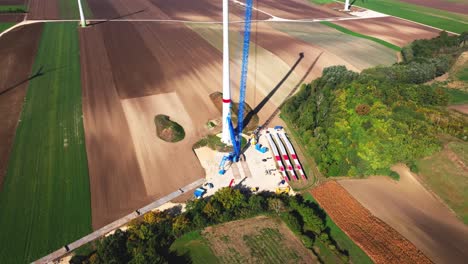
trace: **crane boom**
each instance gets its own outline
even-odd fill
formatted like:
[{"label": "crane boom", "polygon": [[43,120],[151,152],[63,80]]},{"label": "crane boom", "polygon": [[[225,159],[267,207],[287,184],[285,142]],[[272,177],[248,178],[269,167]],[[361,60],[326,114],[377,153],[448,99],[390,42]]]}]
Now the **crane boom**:
[{"label": "crane boom", "polygon": [[[251,22],[252,12],[253,0],[246,0],[246,6],[245,17],[243,46],[242,61],[241,75],[240,84],[240,94],[238,112],[238,121],[237,128],[238,140],[240,140],[242,136],[244,116],[245,100],[246,87],[248,70],[249,53],[250,45]],[[239,149],[235,152],[238,152],[240,156],[240,141],[238,145]]]}]

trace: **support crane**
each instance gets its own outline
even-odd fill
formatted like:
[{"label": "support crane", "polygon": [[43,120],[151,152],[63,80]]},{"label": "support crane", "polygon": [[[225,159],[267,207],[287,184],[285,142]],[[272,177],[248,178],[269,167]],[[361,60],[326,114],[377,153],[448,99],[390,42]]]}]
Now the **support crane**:
[{"label": "support crane", "polygon": [[240,93],[238,111],[238,120],[237,127],[238,128],[234,129],[231,118],[231,114],[228,114],[227,121],[228,122],[231,139],[233,146],[233,151],[224,157],[222,162],[220,165],[219,173],[224,175],[225,171],[224,166],[227,160],[234,162],[238,162],[241,154],[241,141],[243,128],[245,101],[245,97],[247,78],[250,43],[251,22],[252,12],[253,0],[246,0],[245,22],[244,27],[242,61],[241,72],[240,89]]}]

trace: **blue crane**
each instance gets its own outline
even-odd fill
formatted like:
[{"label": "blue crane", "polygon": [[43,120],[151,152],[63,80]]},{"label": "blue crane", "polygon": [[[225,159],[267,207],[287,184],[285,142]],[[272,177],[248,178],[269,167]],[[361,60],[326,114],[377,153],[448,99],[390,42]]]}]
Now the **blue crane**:
[{"label": "blue crane", "polygon": [[241,153],[241,141],[243,128],[245,101],[246,84],[247,80],[248,66],[250,43],[251,23],[253,0],[246,0],[245,21],[244,27],[242,59],[241,73],[240,88],[240,95],[239,99],[237,128],[234,129],[231,118],[230,113],[227,117],[228,121],[231,139],[233,146],[233,152],[230,153],[222,159],[220,166],[219,174],[224,174],[225,172],[224,166],[227,161],[233,162],[237,162],[239,160]]}]

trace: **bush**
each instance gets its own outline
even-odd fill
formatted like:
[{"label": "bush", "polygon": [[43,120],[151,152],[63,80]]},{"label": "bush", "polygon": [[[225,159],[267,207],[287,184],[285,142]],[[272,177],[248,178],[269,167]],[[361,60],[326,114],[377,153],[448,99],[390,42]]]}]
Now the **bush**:
[{"label": "bush", "polygon": [[302,232],[302,227],[301,222],[298,220],[297,215],[297,211],[296,213],[292,212],[288,212],[282,215],[282,219],[291,230],[296,234],[301,234]]}]

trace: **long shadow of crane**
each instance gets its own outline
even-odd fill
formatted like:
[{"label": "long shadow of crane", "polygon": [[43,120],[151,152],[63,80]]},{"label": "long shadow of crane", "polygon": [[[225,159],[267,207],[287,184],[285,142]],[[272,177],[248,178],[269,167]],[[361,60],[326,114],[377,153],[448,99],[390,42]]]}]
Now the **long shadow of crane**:
[{"label": "long shadow of crane", "polygon": [[301,85],[312,70],[315,66],[321,56],[322,56],[323,52],[321,52],[312,63],[305,73],[302,77],[290,92],[283,100],[281,103],[270,116],[266,120],[260,127],[262,128],[268,126],[269,124],[278,113],[284,104],[296,91]]},{"label": "long shadow of crane", "polygon": [[302,60],[304,58],[304,54],[302,51],[300,54],[299,52],[299,57],[294,64],[286,74],[280,81],[266,96],[253,110],[248,113],[244,120],[245,126],[246,127],[249,123],[254,115],[258,113],[274,95],[282,85],[288,78]]}]

